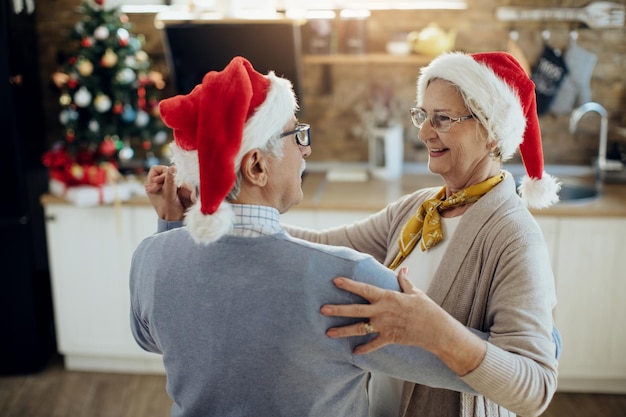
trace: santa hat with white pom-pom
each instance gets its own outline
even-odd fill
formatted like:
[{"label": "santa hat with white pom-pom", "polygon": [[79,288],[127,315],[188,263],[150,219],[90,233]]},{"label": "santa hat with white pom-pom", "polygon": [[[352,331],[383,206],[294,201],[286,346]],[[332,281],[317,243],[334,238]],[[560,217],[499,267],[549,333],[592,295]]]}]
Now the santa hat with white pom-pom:
[{"label": "santa hat with white pom-pom", "polygon": [[421,106],[428,83],[435,78],[444,79],[458,86],[463,93],[470,110],[486,129],[490,139],[495,139],[503,161],[510,159],[518,147],[527,173],[522,180],[519,189],[522,199],[528,207],[543,208],[558,202],[559,182],[544,171],[544,165],[541,136],[536,104],[535,85],[518,61],[510,54],[503,52],[491,52],[470,54],[452,52],[442,54],[421,70],[417,85],[417,103]]},{"label": "santa hat with white pom-pom", "polygon": [[236,57],[221,71],[211,71],[204,76],[202,82],[186,95],[179,95],[161,101],[159,106],[161,117],[166,125],[173,129],[174,141],[171,145],[172,161],[177,169],[175,180],[177,185],[188,184],[198,188],[197,202],[185,214],[185,225],[196,242],[206,244],[214,242],[233,228],[234,214],[231,205],[224,200],[235,184],[236,176],[243,155],[255,148],[262,148],[274,136],[279,134],[298,109],[296,98],[290,81],[276,76],[272,71],[266,75],[257,72],[246,58]]}]

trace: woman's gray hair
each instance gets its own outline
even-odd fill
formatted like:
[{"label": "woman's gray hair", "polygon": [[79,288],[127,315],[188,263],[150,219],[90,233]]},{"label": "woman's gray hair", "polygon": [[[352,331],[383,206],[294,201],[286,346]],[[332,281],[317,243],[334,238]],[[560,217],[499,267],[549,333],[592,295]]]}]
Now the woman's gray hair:
[{"label": "woman's gray hair", "polygon": [[[499,143],[499,139],[494,131],[490,127],[490,123],[488,123],[488,118],[483,108],[482,108],[473,100],[469,98],[464,90],[458,85],[451,81],[437,77],[433,77],[428,81],[428,85],[435,80],[441,80],[446,82],[456,89],[462,98],[465,105],[474,118],[478,121],[477,128],[478,132],[478,136],[487,141],[493,140]],[[492,152],[494,159],[500,160],[501,163],[504,159],[498,146]],[[480,129],[481,126],[484,129]]]},{"label": "woman's gray hair", "polygon": [[[266,143],[263,147],[259,148],[262,152],[274,157],[280,159],[284,156],[283,147],[285,142],[281,136],[281,133],[275,133]],[[226,197],[225,200],[229,202],[235,201],[238,197],[241,191],[242,174],[240,169],[237,169],[236,175],[235,182],[229,193]]]}]

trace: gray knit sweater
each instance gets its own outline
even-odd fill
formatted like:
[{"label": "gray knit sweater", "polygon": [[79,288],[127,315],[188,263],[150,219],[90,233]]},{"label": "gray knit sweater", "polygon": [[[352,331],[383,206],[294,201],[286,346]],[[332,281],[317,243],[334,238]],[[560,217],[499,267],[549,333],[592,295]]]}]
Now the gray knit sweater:
[{"label": "gray knit sweater", "polygon": [[130,276],[131,312],[131,328],[137,343],[146,350],[162,354],[167,376],[167,390],[173,401],[172,416],[198,417],[259,416],[352,416],[367,417],[366,381],[368,372],[382,372],[398,378],[438,387],[474,392],[430,353],[415,347],[389,346],[367,355],[353,355],[353,348],[369,339],[364,337],[331,339],[325,335],[326,328],[353,323],[353,319],[323,317],[318,309],[325,303],[346,304],[365,301],[335,287],[330,280],[339,275],[388,289],[397,289],[397,282],[393,273],[369,256],[344,248],[334,248],[291,238],[285,231],[258,237],[227,236],[208,246],[196,245],[184,227],[147,237],[134,252]]}]

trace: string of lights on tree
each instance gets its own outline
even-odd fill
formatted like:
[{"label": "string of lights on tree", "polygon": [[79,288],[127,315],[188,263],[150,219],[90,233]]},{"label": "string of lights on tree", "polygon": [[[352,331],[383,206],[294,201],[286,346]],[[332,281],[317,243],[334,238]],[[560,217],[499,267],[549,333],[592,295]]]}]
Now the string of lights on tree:
[{"label": "string of lights on tree", "polygon": [[142,35],[133,35],[128,17],[116,8],[106,8],[103,0],[84,0],[81,7],[82,19],[75,24],[70,34],[70,39],[75,45],[75,50],[70,53],[61,70],[52,75],[53,81],[60,91],[59,102],[61,109],[58,119],[64,128],[64,138],[53,146],[44,156],[44,163],[52,170],[64,170],[67,182],[92,183],[91,179],[85,177],[85,169],[97,169],[101,166],[118,167],[139,159],[144,168],[158,162],[162,148],[168,139],[168,133],[159,116],[158,104],[160,91],[165,85],[161,74],[151,70],[148,54],[142,49],[145,41]]}]

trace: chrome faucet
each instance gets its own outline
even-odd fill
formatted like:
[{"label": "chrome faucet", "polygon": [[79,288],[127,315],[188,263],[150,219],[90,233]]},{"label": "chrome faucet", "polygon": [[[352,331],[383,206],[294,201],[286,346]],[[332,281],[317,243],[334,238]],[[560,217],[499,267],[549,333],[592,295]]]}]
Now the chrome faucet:
[{"label": "chrome faucet", "polygon": [[570,117],[569,126],[569,130],[571,134],[575,133],[577,124],[584,115],[591,112],[597,112],[600,116],[600,122],[599,143],[598,156],[596,166],[596,179],[597,185],[602,185],[604,178],[604,172],[607,167],[606,152],[607,154],[608,128],[608,112],[603,106],[595,102],[586,102],[579,107],[573,110]]}]

